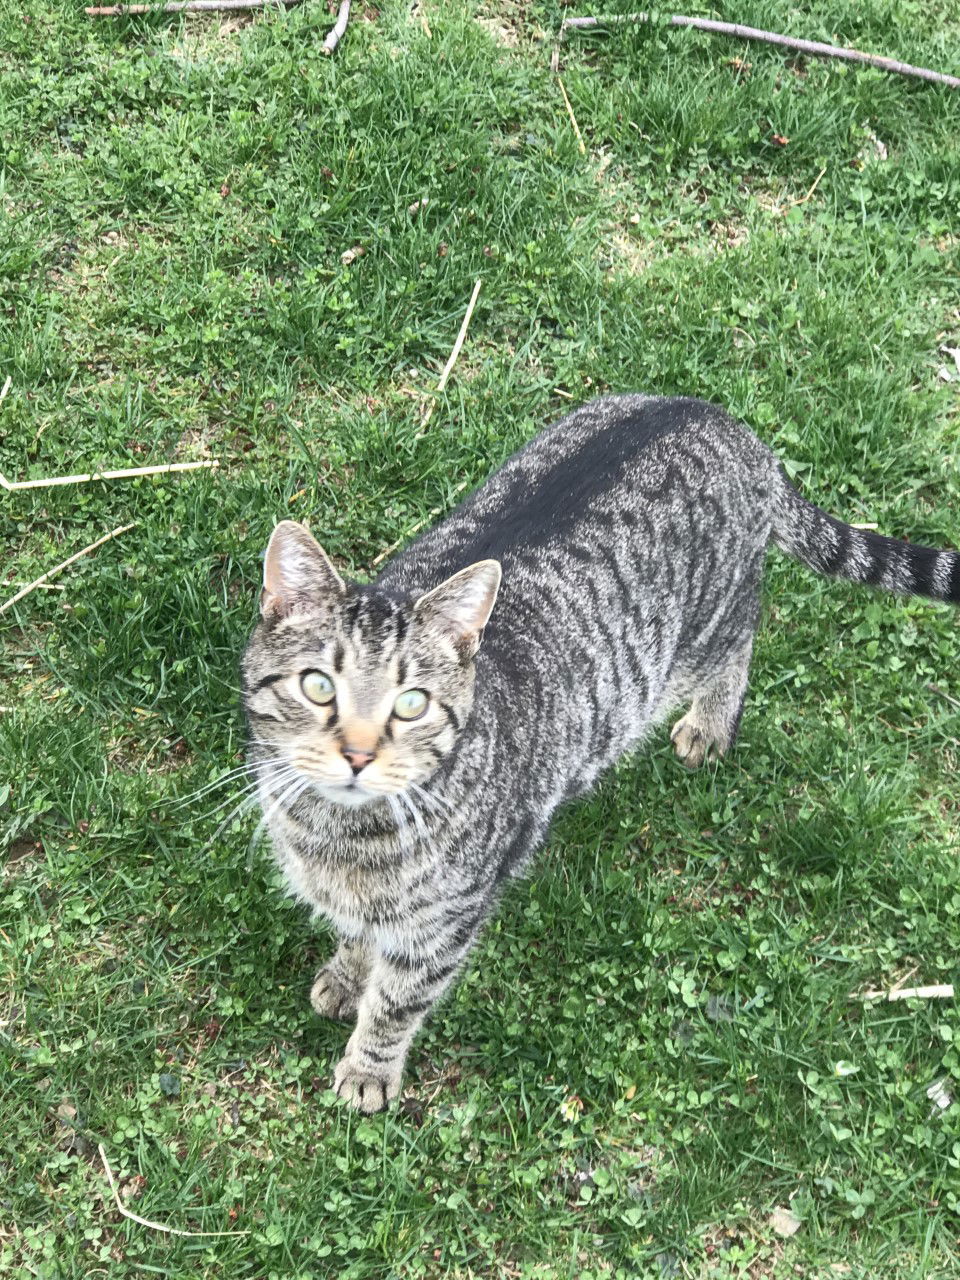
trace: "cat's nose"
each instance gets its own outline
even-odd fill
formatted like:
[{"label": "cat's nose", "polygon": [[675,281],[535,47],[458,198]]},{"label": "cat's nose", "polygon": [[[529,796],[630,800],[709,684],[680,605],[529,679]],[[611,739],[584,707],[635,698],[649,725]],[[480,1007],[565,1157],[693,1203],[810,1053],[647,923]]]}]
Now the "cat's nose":
[{"label": "cat's nose", "polygon": [[369,750],[365,750],[348,747],[343,747],[341,753],[348,762],[355,777],[374,759],[375,752]]}]

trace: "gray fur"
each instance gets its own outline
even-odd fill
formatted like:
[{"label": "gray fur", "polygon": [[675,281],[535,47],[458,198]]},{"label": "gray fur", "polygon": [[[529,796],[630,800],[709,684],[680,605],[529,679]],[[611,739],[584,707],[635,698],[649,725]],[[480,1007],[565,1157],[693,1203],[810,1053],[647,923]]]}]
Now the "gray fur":
[{"label": "gray fur", "polygon": [[[287,522],[278,527],[269,550],[262,616],[243,659],[245,703],[251,729],[250,755],[275,851],[292,890],[335,925],[342,945],[315,982],[311,1001],[322,1015],[357,1018],[334,1082],[339,1093],[364,1112],[379,1109],[399,1092],[406,1051],[428,1011],[452,981],[507,877],[519,873],[542,841],[558,804],[589,789],[601,774],[679,704],[690,707],[671,731],[677,755],[692,767],[729,749],[738,728],[758,610],[758,587],[769,541],[818,571],[943,599],[960,600],[960,558],[850,529],[799,497],[766,447],[724,412],[703,402],[631,395],[595,400],[543,432],[511,459],[457,510],[395,557],[371,586],[347,586],[306,532]],[[390,711],[397,694],[414,688],[430,694],[428,713],[406,722]],[[328,707],[304,697],[301,672],[325,672],[338,691]]]}]

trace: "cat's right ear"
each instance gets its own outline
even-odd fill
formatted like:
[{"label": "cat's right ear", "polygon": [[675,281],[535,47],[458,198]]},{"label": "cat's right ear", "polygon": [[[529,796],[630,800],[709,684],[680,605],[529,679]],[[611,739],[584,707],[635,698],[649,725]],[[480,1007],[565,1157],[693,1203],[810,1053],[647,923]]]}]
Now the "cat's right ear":
[{"label": "cat's right ear", "polygon": [[265,555],[263,587],[260,602],[261,615],[265,619],[279,619],[298,612],[314,612],[319,608],[338,602],[346,592],[346,586],[323,549],[303,526],[293,521],[281,521],[271,536]]}]

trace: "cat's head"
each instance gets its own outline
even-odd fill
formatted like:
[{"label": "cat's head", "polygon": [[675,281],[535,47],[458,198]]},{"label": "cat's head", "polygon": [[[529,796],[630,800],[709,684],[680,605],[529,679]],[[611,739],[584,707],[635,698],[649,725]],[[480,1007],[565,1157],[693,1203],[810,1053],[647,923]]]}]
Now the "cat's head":
[{"label": "cat's head", "polygon": [[426,780],[451,751],[473,704],[474,657],[500,585],[500,565],[490,559],[470,565],[416,599],[402,600],[371,587],[345,584],[315,539],[299,524],[286,520],[276,527],[266,551],[260,620],[243,659],[244,699],[253,741],[265,749],[256,753],[291,767],[286,776],[308,778],[326,799],[348,807],[369,803]]}]

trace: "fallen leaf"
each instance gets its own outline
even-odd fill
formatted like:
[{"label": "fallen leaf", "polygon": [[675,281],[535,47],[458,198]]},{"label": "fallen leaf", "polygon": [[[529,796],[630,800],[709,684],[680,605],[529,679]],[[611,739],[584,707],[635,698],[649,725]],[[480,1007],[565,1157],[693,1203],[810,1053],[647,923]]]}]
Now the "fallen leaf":
[{"label": "fallen leaf", "polygon": [[839,1060],[834,1067],[834,1075],[841,1078],[849,1076],[857,1072],[859,1069],[857,1065],[851,1062],[844,1060]]},{"label": "fallen leaf", "polygon": [[571,1122],[584,1112],[584,1104],[581,1098],[577,1095],[573,1094],[566,1097],[561,1104],[560,1109],[563,1116],[566,1121]]},{"label": "fallen leaf", "polygon": [[800,1228],[801,1222],[788,1207],[778,1206],[771,1214],[768,1220],[768,1224],[775,1233],[784,1238],[792,1237]]}]

